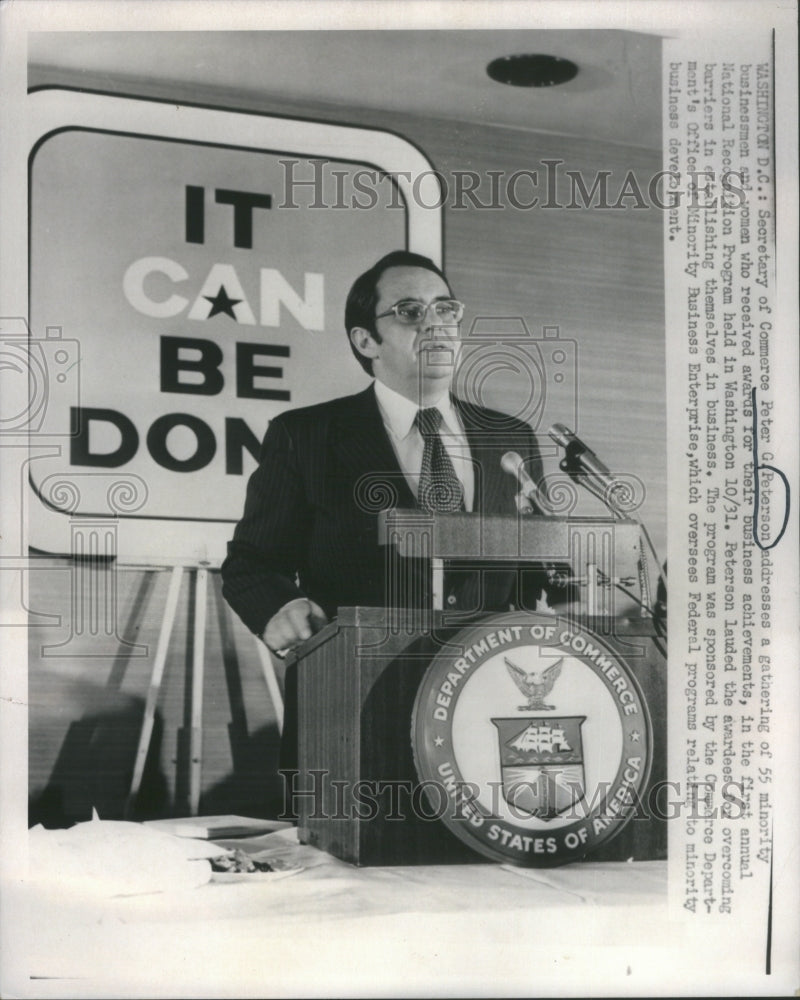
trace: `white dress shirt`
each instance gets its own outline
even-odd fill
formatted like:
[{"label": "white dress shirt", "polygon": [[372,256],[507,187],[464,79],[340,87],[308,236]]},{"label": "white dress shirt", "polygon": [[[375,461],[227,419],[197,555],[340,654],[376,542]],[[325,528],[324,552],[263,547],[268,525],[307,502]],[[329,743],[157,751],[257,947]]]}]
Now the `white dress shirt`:
[{"label": "white dress shirt", "polygon": [[[416,415],[420,407],[376,379],[375,384],[376,397],[383,421],[400,466],[416,499],[425,441],[415,423]],[[457,412],[453,405],[448,391],[434,405],[442,415],[440,436],[463,488],[465,508],[468,512],[473,509],[474,493],[474,472],[467,438]]]}]

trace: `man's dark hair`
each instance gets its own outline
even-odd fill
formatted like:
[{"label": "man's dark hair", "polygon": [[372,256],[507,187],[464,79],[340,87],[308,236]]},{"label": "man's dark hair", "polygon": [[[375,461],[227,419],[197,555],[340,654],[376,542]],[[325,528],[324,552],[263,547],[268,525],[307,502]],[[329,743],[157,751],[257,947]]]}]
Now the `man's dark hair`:
[{"label": "man's dark hair", "polygon": [[452,290],[442,270],[428,257],[406,250],[397,250],[386,255],[355,280],[348,295],[345,308],[345,327],[352,352],[361,366],[368,374],[372,375],[372,360],[359,352],[350,338],[350,331],[357,326],[367,329],[376,341],[380,342],[380,338],[375,328],[375,314],[378,296],[377,285],[384,272],[393,267],[416,267],[429,270],[441,277],[447,284],[452,295]]}]

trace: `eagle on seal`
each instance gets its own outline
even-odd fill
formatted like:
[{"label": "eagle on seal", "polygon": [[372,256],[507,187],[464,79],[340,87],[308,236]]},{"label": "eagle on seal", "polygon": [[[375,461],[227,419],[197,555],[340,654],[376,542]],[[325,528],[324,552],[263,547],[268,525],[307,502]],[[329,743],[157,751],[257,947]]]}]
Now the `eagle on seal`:
[{"label": "eagle on seal", "polygon": [[557,660],[544,670],[525,671],[514,664],[505,656],[504,661],[514,682],[523,695],[529,699],[528,704],[523,706],[517,706],[520,711],[543,711],[555,710],[555,705],[544,704],[544,699],[550,692],[562,669],[563,657]]}]

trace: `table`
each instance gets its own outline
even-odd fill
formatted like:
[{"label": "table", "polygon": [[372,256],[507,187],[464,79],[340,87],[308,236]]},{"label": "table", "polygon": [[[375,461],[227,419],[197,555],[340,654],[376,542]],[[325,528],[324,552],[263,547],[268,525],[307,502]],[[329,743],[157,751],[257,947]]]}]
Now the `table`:
[{"label": "table", "polygon": [[652,974],[669,949],[679,947],[683,929],[667,921],[666,862],[580,863],[556,869],[524,869],[480,861],[465,865],[356,868],[297,842],[295,829],[222,843],[303,866],[300,872],[281,879],[210,884],[190,891],[99,900],[46,898],[27,887],[16,887],[11,897],[23,939],[15,956],[26,960],[19,995],[35,997],[213,997],[433,995],[527,995],[576,990],[606,970],[609,994],[628,984],[631,995],[652,989]]}]

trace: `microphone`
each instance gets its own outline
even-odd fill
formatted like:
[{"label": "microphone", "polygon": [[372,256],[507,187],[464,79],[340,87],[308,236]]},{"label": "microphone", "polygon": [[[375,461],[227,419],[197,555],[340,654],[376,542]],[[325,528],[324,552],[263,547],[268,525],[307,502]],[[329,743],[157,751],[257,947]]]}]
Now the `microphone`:
[{"label": "microphone", "polygon": [[[620,491],[624,489],[624,483],[613,475],[610,471],[597,457],[591,449],[564,424],[556,423],[549,428],[548,433],[552,440],[565,450],[565,455],[560,464],[560,468],[572,478],[585,477],[579,480],[587,489],[601,500],[617,519],[626,516],[614,502]],[[661,565],[646,526],[642,522],[636,519],[640,529],[639,548],[640,552],[638,566],[641,595],[641,613],[643,617],[648,613],[653,613],[650,607],[650,594],[645,553],[642,540],[643,536],[658,565]]]},{"label": "microphone", "polygon": [[621,490],[623,497],[629,492],[624,486],[597,457],[592,450],[565,425],[558,423],[551,426],[548,433],[552,440],[565,449],[565,456],[559,464],[561,469],[599,498],[616,517],[622,517],[623,513],[616,503]]},{"label": "microphone", "polygon": [[610,471],[597,457],[592,450],[565,425],[557,423],[551,426],[548,433],[552,440],[564,449],[566,454],[561,463],[561,468],[571,476],[581,474],[591,477],[597,481],[603,490],[609,489],[616,485],[617,481]]},{"label": "microphone", "polygon": [[507,473],[514,476],[520,485],[520,491],[517,497],[518,510],[522,513],[534,513],[532,501],[537,503],[541,508],[539,489],[537,485],[524,468],[523,458],[516,452],[510,451],[504,454],[501,459],[501,468]]}]

